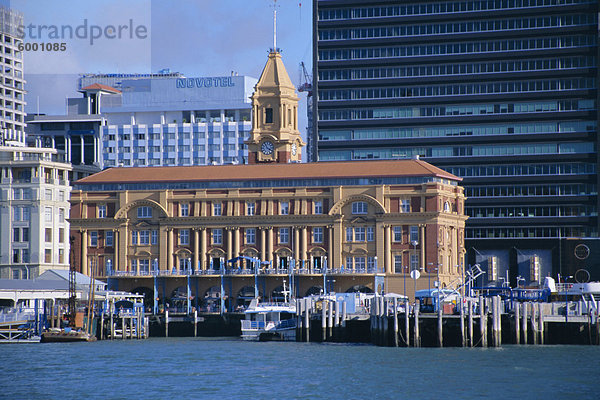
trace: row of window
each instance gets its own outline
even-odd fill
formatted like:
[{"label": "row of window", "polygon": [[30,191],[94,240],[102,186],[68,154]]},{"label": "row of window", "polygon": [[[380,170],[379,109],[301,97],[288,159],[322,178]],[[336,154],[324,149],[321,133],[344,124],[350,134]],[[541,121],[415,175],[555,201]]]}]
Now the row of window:
[{"label": "row of window", "polygon": [[465,187],[465,196],[470,198],[473,197],[507,197],[530,196],[582,196],[597,195],[597,185],[593,184],[546,184],[542,185],[519,185],[477,186],[469,186]]},{"label": "row of window", "polygon": [[552,164],[527,164],[505,165],[471,166],[462,166],[444,167],[445,170],[457,176],[464,177],[503,176],[520,176],[543,175],[576,175],[595,174],[597,170],[596,164],[590,163],[554,163]]},{"label": "row of window", "polygon": [[534,29],[544,28],[578,26],[595,24],[597,20],[596,14],[576,14],[572,15],[533,17],[523,17],[493,20],[461,21],[449,23],[443,23],[389,26],[361,28],[321,29],[318,33],[319,41],[348,40],[382,38],[394,38],[416,36],[447,34],[472,33],[479,32]]},{"label": "row of window", "polygon": [[597,210],[596,206],[590,205],[555,205],[551,206],[509,207],[466,207],[466,214],[471,217],[484,218],[522,217],[576,216],[597,216]]},{"label": "row of window", "polygon": [[581,143],[549,143],[502,145],[454,146],[434,147],[407,147],[372,149],[342,150],[323,150],[319,152],[319,159],[323,161],[340,160],[385,159],[395,159],[410,158],[417,156],[436,158],[457,157],[505,156],[526,155],[591,153],[595,152],[595,143],[589,142],[583,142]]},{"label": "row of window", "polygon": [[404,118],[442,117],[451,116],[482,115],[533,113],[568,111],[595,110],[595,100],[564,100],[558,101],[511,103],[489,104],[442,106],[415,107],[360,108],[346,109],[323,110],[318,113],[319,121],[335,120],[393,119]]},{"label": "row of window", "polygon": [[333,130],[319,130],[319,141],[357,140],[390,139],[426,137],[461,136],[483,136],[517,134],[536,134],[579,132],[594,132],[597,127],[597,121],[567,121],[563,122],[540,122],[468,125],[451,125],[426,127],[376,128]]},{"label": "row of window", "polygon": [[[134,153],[151,153],[174,152],[188,152],[192,151],[192,147],[189,145],[180,145],[177,147],[173,145],[166,145],[162,146],[151,146],[137,146],[133,148]],[[194,145],[193,149],[195,153],[204,152],[208,147],[208,151],[228,151],[247,150],[247,145],[241,143],[239,144],[210,144],[206,147],[204,144]],[[131,153],[132,151],[132,147],[115,147],[105,144],[103,149],[105,153],[110,154],[117,153]]]},{"label": "row of window", "polygon": [[319,90],[319,101],[358,100],[392,98],[390,99],[413,97],[452,96],[510,93],[579,90],[585,89],[594,90],[596,80],[592,78],[569,78],[565,79],[546,79],[522,81],[496,82],[471,83],[400,87],[370,88],[340,89]]},{"label": "row of window", "polygon": [[[29,249],[25,248],[19,248],[17,249],[13,249],[12,258],[12,263],[15,264],[30,263],[30,254]],[[47,264],[52,264],[52,249],[46,248],[44,251],[44,255],[43,262]],[[63,264],[66,262],[65,257],[65,250],[62,248],[58,248],[58,263]]]},{"label": "row of window", "polygon": [[479,41],[455,43],[444,43],[421,45],[391,46],[387,47],[340,49],[319,50],[318,55],[318,61],[336,61],[370,59],[444,55],[452,55],[530,50],[544,50],[594,46],[598,43],[594,35],[572,35],[568,36],[522,39],[508,39],[489,41]]},{"label": "row of window", "polygon": [[[346,242],[372,242],[375,240],[375,236],[374,227],[346,227],[346,233],[345,238]],[[419,242],[419,226],[409,226],[409,242]],[[402,235],[403,226],[393,226],[393,242],[403,242]]]},{"label": "row of window", "polygon": [[581,238],[586,237],[598,237],[598,232],[595,228],[581,227],[532,227],[528,228],[518,227],[507,227],[503,228],[499,227],[497,228],[472,228],[466,229],[465,236],[466,239],[518,238],[554,238],[577,237]]},{"label": "row of window", "polygon": [[510,60],[464,63],[457,63],[401,66],[389,67],[370,67],[339,69],[319,69],[319,81],[354,80],[417,77],[429,77],[455,75],[518,72],[525,72],[551,70],[558,70],[595,67],[596,63],[595,57],[584,56],[572,56],[566,57]]},{"label": "row of window", "polygon": [[[31,200],[33,197],[33,193],[32,189],[28,188],[13,188],[12,193],[12,200]],[[54,199],[53,190],[51,189],[46,189],[42,192],[43,194],[43,200],[51,201]],[[65,202],[65,191],[58,191],[58,196],[56,200],[60,202]]]},{"label": "row of window", "polygon": [[375,6],[351,8],[331,9],[319,9],[318,16],[319,21],[331,20],[372,18],[406,16],[417,15],[434,15],[450,13],[460,13],[478,11],[486,11],[551,6],[574,4],[594,4],[594,0],[470,0],[468,1],[457,1],[433,2],[425,4],[418,3],[388,6]]}]

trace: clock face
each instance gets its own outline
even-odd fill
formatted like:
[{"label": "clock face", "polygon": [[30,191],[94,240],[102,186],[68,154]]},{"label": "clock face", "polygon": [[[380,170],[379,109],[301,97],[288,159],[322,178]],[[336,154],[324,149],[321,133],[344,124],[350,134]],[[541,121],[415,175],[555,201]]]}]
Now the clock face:
[{"label": "clock face", "polygon": [[297,152],[297,147],[296,143],[293,143],[291,147],[291,151],[292,155],[294,155],[295,156]]},{"label": "clock face", "polygon": [[270,141],[266,141],[262,143],[261,149],[262,153],[266,155],[271,155],[273,152],[274,148],[274,144]]}]

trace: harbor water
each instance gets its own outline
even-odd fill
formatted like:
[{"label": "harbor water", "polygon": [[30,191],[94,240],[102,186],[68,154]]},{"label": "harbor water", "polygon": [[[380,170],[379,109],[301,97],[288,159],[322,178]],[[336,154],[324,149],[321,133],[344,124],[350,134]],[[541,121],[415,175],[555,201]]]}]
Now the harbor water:
[{"label": "harbor water", "polygon": [[6,344],[0,346],[0,399],[323,399],[547,399],[600,399],[600,346],[504,346],[500,348],[387,348],[364,345],[297,343],[253,343],[230,338],[152,338],[140,341],[100,341],[92,343]]}]

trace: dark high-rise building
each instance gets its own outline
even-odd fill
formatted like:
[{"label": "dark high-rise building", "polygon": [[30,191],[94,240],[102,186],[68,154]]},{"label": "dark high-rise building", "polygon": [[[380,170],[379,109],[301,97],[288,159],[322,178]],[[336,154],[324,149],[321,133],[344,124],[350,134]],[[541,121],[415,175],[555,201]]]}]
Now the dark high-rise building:
[{"label": "dark high-rise building", "polygon": [[599,93],[598,0],[471,0],[463,1],[315,0],[313,79],[316,151],[319,160],[396,159],[416,156],[463,178],[467,199],[466,258],[470,264],[479,263],[486,271],[487,282],[501,283],[508,276],[512,285],[541,283],[546,275],[576,276],[572,279],[587,279],[587,270],[593,279],[600,279],[600,248],[598,239],[598,147]]}]

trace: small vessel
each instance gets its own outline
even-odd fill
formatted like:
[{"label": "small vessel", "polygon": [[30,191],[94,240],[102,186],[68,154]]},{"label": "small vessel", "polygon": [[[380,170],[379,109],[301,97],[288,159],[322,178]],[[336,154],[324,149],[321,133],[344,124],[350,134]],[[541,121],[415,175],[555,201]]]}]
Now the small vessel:
[{"label": "small vessel", "polygon": [[285,281],[284,284],[284,303],[259,303],[258,299],[253,299],[245,313],[245,319],[241,321],[242,339],[252,341],[295,341],[296,337],[296,328],[297,324],[296,315],[296,307],[294,301],[288,301],[288,297],[289,291],[285,291]]},{"label": "small vessel", "polygon": [[67,342],[89,342],[96,341],[96,336],[82,330],[76,330],[68,327],[63,329],[52,329],[42,333],[40,342],[44,343]]}]

